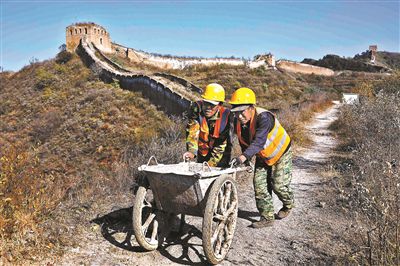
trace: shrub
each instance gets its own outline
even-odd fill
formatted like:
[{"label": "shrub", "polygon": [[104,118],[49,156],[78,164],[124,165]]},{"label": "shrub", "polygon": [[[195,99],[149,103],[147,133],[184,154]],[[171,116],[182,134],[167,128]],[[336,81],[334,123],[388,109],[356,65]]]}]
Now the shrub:
[{"label": "shrub", "polygon": [[67,51],[62,51],[58,53],[56,57],[56,62],[59,64],[64,64],[68,62],[72,59],[73,55],[73,54]]},{"label": "shrub", "polygon": [[400,82],[397,78],[397,85],[393,86],[395,82],[391,76],[386,81],[373,84],[373,89],[379,91],[377,97],[368,99],[357,106],[348,106],[343,109],[338,123],[334,126],[339,126],[343,135],[352,145],[352,162],[344,173],[341,182],[341,198],[346,199],[345,203],[357,214],[361,214],[362,222],[368,226],[363,245],[367,245],[367,252],[360,251],[355,258],[359,264],[382,265],[397,265],[399,260],[400,204],[400,178],[399,171],[400,153],[400,107],[398,103],[400,99],[399,93],[393,93],[394,88],[398,92]]},{"label": "shrub", "polygon": [[54,75],[43,68],[40,68],[36,73],[36,84],[35,84],[37,89],[41,90],[51,85],[56,81],[56,77]]}]

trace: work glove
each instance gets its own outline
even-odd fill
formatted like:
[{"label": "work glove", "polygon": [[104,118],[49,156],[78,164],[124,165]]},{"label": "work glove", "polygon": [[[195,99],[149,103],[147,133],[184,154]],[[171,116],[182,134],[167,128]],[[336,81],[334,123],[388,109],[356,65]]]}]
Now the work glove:
[{"label": "work glove", "polygon": [[243,163],[240,158],[240,156],[237,157],[232,159],[229,164],[232,166],[236,167],[237,166],[238,166]]},{"label": "work glove", "polygon": [[192,160],[196,157],[195,156],[193,153],[189,152],[186,152],[183,154],[183,158],[186,162],[188,160]]}]

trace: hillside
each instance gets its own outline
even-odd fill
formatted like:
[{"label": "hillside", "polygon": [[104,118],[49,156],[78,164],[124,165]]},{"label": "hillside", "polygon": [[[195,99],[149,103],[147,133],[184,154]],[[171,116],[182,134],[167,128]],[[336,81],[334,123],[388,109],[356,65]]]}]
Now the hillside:
[{"label": "hillside", "polygon": [[110,60],[131,71],[136,72],[144,73],[148,75],[155,72],[165,72],[182,77],[202,88],[211,82],[216,82],[222,85],[226,90],[228,96],[236,89],[243,86],[249,87],[256,92],[259,105],[273,109],[281,109],[287,107],[287,105],[295,106],[309,100],[314,94],[330,94],[330,97],[339,98],[341,92],[347,92],[359,84],[366,81],[383,78],[381,74],[359,72],[344,72],[338,75],[330,77],[282,72],[270,69],[267,69],[263,66],[253,69],[243,66],[234,66],[222,64],[211,66],[193,66],[187,67],[181,70],[167,70],[147,65],[130,62],[127,58],[122,57],[117,54],[108,54],[107,56]]},{"label": "hillside", "polygon": [[377,61],[388,67],[392,69],[399,70],[400,68],[400,53],[390,52],[382,51],[384,52],[378,52],[377,55]]},{"label": "hillside", "polygon": [[366,51],[356,55],[352,58],[346,58],[331,54],[325,56],[321,59],[318,60],[306,58],[301,62],[304,63],[309,64],[317,66],[326,67],[338,71],[349,70],[353,71],[376,72],[388,72],[390,69],[395,70],[400,69],[400,53],[388,52],[383,51],[376,54],[376,63],[371,65],[370,60],[370,51]]},{"label": "hillside", "polygon": [[[66,248],[78,245],[76,235],[89,228],[87,223],[99,214],[111,209],[120,202],[132,202],[133,194],[131,190],[138,175],[137,167],[145,162],[153,154],[162,162],[178,162],[184,149],[184,120],[167,116],[147,100],[141,93],[123,90],[115,79],[107,84],[100,80],[96,73],[85,66],[77,55],[62,51],[55,59],[29,65],[15,73],[1,73],[0,104],[0,195],[4,198],[0,202],[0,237],[3,241],[0,245],[2,258],[10,263],[30,260],[37,261],[50,255],[57,256]],[[277,110],[282,122],[297,145],[305,145],[309,142],[304,125],[312,118],[313,113],[328,108],[332,99],[340,98],[340,93],[362,85],[364,80],[381,79],[383,75],[345,72],[335,77],[291,74],[268,70],[262,67],[255,69],[219,65],[212,67],[190,68],[168,72],[182,77],[200,87],[212,82],[219,82],[226,88],[228,98],[233,90],[241,86],[247,86],[257,91],[258,105]],[[153,67],[132,64],[123,58],[114,57],[114,61],[133,71],[149,74],[161,71]]]},{"label": "hillside", "polygon": [[[163,112],[159,111],[138,93],[121,90],[117,84],[106,84],[101,81],[87,68],[76,55],[60,54],[57,59],[29,65],[13,75],[1,74],[0,109],[0,166],[1,170],[0,191],[0,236],[2,240],[0,245],[1,255],[11,262],[29,258],[35,254],[38,258],[42,252],[58,252],[65,245],[70,245],[73,241],[72,232],[66,232],[66,222],[71,214],[83,206],[87,208],[101,199],[115,193],[128,193],[132,185],[132,174],[136,172],[135,167],[151,155],[155,154],[159,148],[174,149],[168,142],[159,144],[152,140],[157,136],[161,137],[166,134],[181,140],[182,129],[168,118]],[[158,155],[163,159],[175,160],[174,156],[163,156],[162,152]],[[138,160],[131,168],[129,164],[134,160]],[[178,143],[179,148],[185,146]]]}]

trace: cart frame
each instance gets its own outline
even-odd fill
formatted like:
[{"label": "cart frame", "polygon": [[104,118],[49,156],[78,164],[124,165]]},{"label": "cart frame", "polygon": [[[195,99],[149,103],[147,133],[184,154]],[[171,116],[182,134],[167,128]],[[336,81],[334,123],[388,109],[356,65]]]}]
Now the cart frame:
[{"label": "cart frame", "polygon": [[139,166],[139,171],[143,171],[146,175],[144,182],[141,182],[137,191],[133,211],[133,227],[136,239],[140,246],[147,250],[154,250],[161,246],[168,233],[172,219],[178,214],[203,217],[202,232],[203,247],[206,257],[211,264],[218,264],[223,260],[228,252],[233,239],[236,224],[238,209],[238,194],[235,181],[237,173],[245,170],[250,171],[249,167],[231,167],[226,169],[211,167],[206,163],[185,162],[166,165],[158,163],[153,155],[146,165]]}]

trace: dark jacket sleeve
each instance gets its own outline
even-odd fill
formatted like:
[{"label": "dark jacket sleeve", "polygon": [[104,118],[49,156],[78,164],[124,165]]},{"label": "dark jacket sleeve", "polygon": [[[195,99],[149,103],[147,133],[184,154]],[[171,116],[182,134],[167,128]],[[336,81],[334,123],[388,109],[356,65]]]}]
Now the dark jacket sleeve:
[{"label": "dark jacket sleeve", "polygon": [[193,102],[190,107],[188,117],[188,123],[186,127],[186,147],[187,151],[191,152],[196,156],[197,156],[198,148],[198,142],[200,130],[200,125],[198,119],[200,110],[198,104],[195,102]]},{"label": "dark jacket sleeve", "polygon": [[243,153],[244,156],[249,160],[256,154],[260,151],[262,150],[267,138],[268,133],[273,129],[274,124],[275,120],[273,115],[267,112],[263,112],[257,116],[256,127],[256,132],[255,136],[253,140],[249,146]]}]

